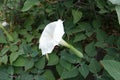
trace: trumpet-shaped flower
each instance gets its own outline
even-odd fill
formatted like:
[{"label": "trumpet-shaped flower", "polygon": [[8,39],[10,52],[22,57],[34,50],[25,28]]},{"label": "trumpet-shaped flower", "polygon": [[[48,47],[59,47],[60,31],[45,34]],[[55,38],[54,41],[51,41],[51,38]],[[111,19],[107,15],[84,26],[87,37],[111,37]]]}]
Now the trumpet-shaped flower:
[{"label": "trumpet-shaped flower", "polygon": [[39,47],[42,51],[42,55],[44,55],[48,53],[51,53],[55,46],[59,44],[61,40],[64,33],[63,25],[63,21],[61,20],[60,20],[50,23],[47,25],[42,33],[41,37],[39,41],[40,45],[39,43]]},{"label": "trumpet-shaped flower", "polygon": [[67,42],[62,39],[62,35],[63,36],[65,32],[64,33],[63,21],[59,19],[60,20],[52,22],[47,25],[46,26],[42,33],[40,38],[39,41],[39,48],[41,49],[42,53],[42,55],[45,55],[52,52],[55,46],[60,44],[69,48],[73,51],[74,51],[77,56],[82,57],[83,57],[82,53],[80,52],[71,45],[67,43]]}]

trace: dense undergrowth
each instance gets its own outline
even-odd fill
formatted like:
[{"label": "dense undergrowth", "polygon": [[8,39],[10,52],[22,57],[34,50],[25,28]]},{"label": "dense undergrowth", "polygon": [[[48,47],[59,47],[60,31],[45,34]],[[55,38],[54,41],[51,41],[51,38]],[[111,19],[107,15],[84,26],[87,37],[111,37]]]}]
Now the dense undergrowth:
[{"label": "dense undergrowth", "polygon": [[[119,80],[120,72],[120,35],[119,14],[115,11],[120,12],[116,5],[119,5],[119,0],[115,3],[110,0],[54,0],[0,0],[0,24],[5,21],[9,24],[3,28],[9,33],[7,35],[1,27],[0,32],[0,80]],[[41,50],[38,48],[40,35],[44,28],[47,24],[58,19],[62,19],[64,22],[65,34],[63,38],[68,42],[75,46],[79,50],[84,54],[84,58],[80,58],[75,55],[68,49],[62,46],[56,46],[53,52],[49,56],[50,59],[48,60],[43,56],[41,54]]]}]

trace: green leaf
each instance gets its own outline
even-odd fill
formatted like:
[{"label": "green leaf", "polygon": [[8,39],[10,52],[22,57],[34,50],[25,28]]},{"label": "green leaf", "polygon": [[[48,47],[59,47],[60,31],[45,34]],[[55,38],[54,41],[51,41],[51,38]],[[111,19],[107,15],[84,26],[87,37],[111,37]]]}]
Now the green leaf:
[{"label": "green leaf", "polygon": [[95,73],[95,74],[101,70],[101,66],[100,66],[99,62],[98,62],[94,59],[93,58],[90,62],[89,66],[89,70],[93,73]]},{"label": "green leaf", "polygon": [[62,59],[60,59],[60,62],[61,66],[68,70],[70,70],[72,66],[70,63]]},{"label": "green leaf", "polygon": [[61,54],[61,59],[66,61],[70,63],[79,63],[80,61],[79,57],[77,57],[77,56],[73,54],[69,54],[67,51],[63,50],[62,52],[61,50],[60,56]]},{"label": "green leaf", "polygon": [[32,50],[32,53],[29,55],[32,57],[36,57],[39,53],[36,51]]},{"label": "green leaf", "polygon": [[23,48],[20,48],[18,52],[19,54],[20,55],[26,54],[25,53]]},{"label": "green leaf", "polygon": [[97,54],[94,44],[94,42],[92,42],[88,44],[85,48],[85,52],[86,52],[88,56],[92,57],[96,55]]},{"label": "green leaf", "polygon": [[21,56],[19,57],[18,57],[16,61],[14,61],[13,65],[16,66],[22,67],[26,65],[27,61],[26,63],[27,59]]},{"label": "green leaf", "polygon": [[4,47],[1,51],[0,56],[2,56],[6,54],[9,50],[9,47],[5,46],[7,47]]},{"label": "green leaf", "polygon": [[17,30],[13,32],[12,31],[11,35],[15,41],[19,41],[19,39],[18,36],[19,38],[17,31],[16,33]]},{"label": "green leaf", "polygon": [[14,67],[12,66],[6,66],[8,67],[7,71],[9,75],[13,75],[14,73]]},{"label": "green leaf", "polygon": [[4,33],[0,32],[0,43],[7,43],[6,38],[3,34]]},{"label": "green leaf", "polygon": [[10,74],[8,74],[7,69],[8,68],[4,66],[0,66],[0,80],[12,80],[12,78],[10,78]]},{"label": "green leaf", "polygon": [[13,52],[14,52],[18,50],[18,46],[14,45],[10,45],[10,51]]},{"label": "green leaf", "polygon": [[46,65],[50,66],[55,65],[58,63],[59,59],[57,55],[53,53],[54,54],[50,54],[49,57],[48,64]]},{"label": "green leaf", "polygon": [[38,74],[38,77],[40,73],[41,74],[46,70],[42,69],[33,68],[29,70],[31,73],[36,74],[36,77]]},{"label": "green leaf", "polygon": [[73,22],[74,24],[78,22],[82,17],[82,12],[77,10],[72,10]]},{"label": "green leaf", "polygon": [[27,11],[35,5],[39,3],[39,0],[26,0],[22,9],[23,13],[25,11]]},{"label": "green leaf", "polygon": [[120,0],[108,0],[113,4],[120,5]]},{"label": "green leaf", "polygon": [[7,37],[9,41],[13,41],[13,38],[9,32],[3,27],[1,23],[0,24],[0,28],[3,30]]},{"label": "green leaf", "polygon": [[33,75],[26,73],[22,73],[19,78],[18,76],[16,80],[34,80],[34,79]]},{"label": "green leaf", "polygon": [[[96,6],[100,9],[99,12],[99,13],[103,13],[101,14],[108,12],[105,7],[106,3],[106,1],[104,0],[95,0],[96,4]],[[97,18],[99,18],[98,16]]]},{"label": "green leaf", "polygon": [[[117,6],[115,7],[117,14],[118,20],[120,25],[120,4],[119,2],[119,6]],[[119,1],[120,3],[120,1],[118,0],[116,1]]]},{"label": "green leaf", "polygon": [[77,27],[82,31],[91,31],[91,25],[89,23],[85,22],[80,22],[78,26]]},{"label": "green leaf", "polygon": [[35,76],[34,80],[46,80],[43,76],[35,75]]},{"label": "green leaf", "polygon": [[3,10],[4,1],[0,1],[0,11]]},{"label": "green leaf", "polygon": [[117,41],[117,46],[120,50],[120,36]]},{"label": "green leaf", "polygon": [[104,60],[114,60],[116,58],[113,56],[109,55],[105,55]]},{"label": "green leaf", "polygon": [[7,55],[3,55],[5,56],[0,57],[0,63],[2,63],[7,64],[8,60],[8,56]]},{"label": "green leaf", "polygon": [[113,77],[109,75],[109,73],[105,70],[103,70],[101,78],[104,80],[114,80]]},{"label": "green leaf", "polygon": [[34,17],[31,16],[29,17],[25,20],[24,25],[26,27],[26,31],[27,30],[29,31],[33,29],[31,27],[33,26],[31,26],[34,22]]},{"label": "green leaf", "polygon": [[89,69],[87,65],[83,64],[83,66],[82,64],[80,68],[79,66],[79,71],[84,78],[86,78],[89,73]]},{"label": "green leaf", "polygon": [[18,52],[12,52],[10,55],[10,62],[11,64],[18,58],[19,54]]},{"label": "green leaf", "polygon": [[63,3],[65,7],[69,8],[73,7],[73,0],[68,0],[70,1],[64,1],[64,3]]},{"label": "green leaf", "polygon": [[96,47],[105,48],[107,45],[107,43],[101,42],[96,42],[95,45]]},{"label": "green leaf", "polygon": [[96,42],[95,45],[97,47],[104,48],[108,45],[106,43],[102,42]]},{"label": "green leaf", "polygon": [[42,57],[35,63],[35,67],[39,69],[43,69],[45,66],[45,57],[44,56]]},{"label": "green leaf", "polygon": [[34,65],[34,60],[32,59],[28,59],[30,60],[26,60],[25,65],[25,70],[27,70],[33,67]]},{"label": "green leaf", "polygon": [[[95,29],[102,27],[101,26],[101,21],[98,19],[94,20],[93,20],[92,24]],[[97,1],[99,0],[95,0]]]},{"label": "green leaf", "polygon": [[33,35],[27,34],[26,36],[26,40],[27,42],[31,42],[31,40],[35,37]]},{"label": "green leaf", "polygon": [[75,69],[73,69],[69,71],[65,70],[63,72],[61,76],[62,79],[66,79],[76,77],[78,74],[79,73],[77,68]]},{"label": "green leaf", "polygon": [[118,62],[114,60],[102,60],[101,62],[106,71],[116,80],[119,80],[120,78],[120,62]]},{"label": "green leaf", "polygon": [[119,54],[118,50],[115,48],[109,48],[105,49],[108,55],[114,56],[114,57]]},{"label": "green leaf", "polygon": [[46,80],[55,80],[55,78],[51,70],[46,70],[43,75],[45,79]]},{"label": "green leaf", "polygon": [[59,75],[61,76],[63,71],[64,71],[64,68],[59,64],[57,64],[56,67],[56,69]]},{"label": "green leaf", "polygon": [[21,47],[21,50],[19,50],[20,55],[21,54],[25,54],[23,55],[27,57],[28,56],[34,57],[39,53],[35,51],[34,51],[30,45],[31,44],[23,44],[19,47]]},{"label": "green leaf", "polygon": [[14,73],[19,74],[23,73],[24,71],[23,67],[17,67],[13,66],[14,68]]},{"label": "green leaf", "polygon": [[[107,40],[106,40],[106,44],[109,44],[109,45],[116,45],[116,40],[119,40],[117,36],[112,35],[108,36]],[[118,42],[118,41],[117,41]],[[119,43],[118,44],[119,44]]]},{"label": "green leaf", "polygon": [[107,34],[102,30],[101,29],[97,29],[96,32],[97,33],[96,37],[99,42],[105,42],[106,38],[107,38]]},{"label": "green leaf", "polygon": [[94,32],[93,31],[95,30],[91,29],[91,31],[86,31],[85,35],[88,37],[91,37],[92,36]]},{"label": "green leaf", "polygon": [[75,37],[74,41],[72,42],[77,42],[83,40],[87,38],[84,34],[77,34]]},{"label": "green leaf", "polygon": [[10,33],[4,29],[4,33],[5,33],[9,41],[13,41],[14,40]]}]

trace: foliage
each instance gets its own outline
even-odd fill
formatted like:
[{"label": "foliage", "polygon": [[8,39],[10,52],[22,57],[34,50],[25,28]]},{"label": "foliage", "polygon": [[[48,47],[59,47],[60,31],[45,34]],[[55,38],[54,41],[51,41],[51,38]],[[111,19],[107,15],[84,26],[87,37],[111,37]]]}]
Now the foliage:
[{"label": "foliage", "polygon": [[[112,77],[116,80],[118,80],[120,75],[120,63],[116,61],[112,60],[103,60],[102,63],[105,68]],[[114,68],[113,69],[113,67],[114,67]]]},{"label": "foliage", "polygon": [[[119,80],[120,71],[119,67],[120,55],[120,29],[119,25],[120,21],[120,0],[0,0],[0,80]],[[58,20],[59,19],[64,20],[64,25],[66,33],[63,38],[68,42],[72,44],[84,54],[84,58],[79,58],[66,48],[60,46],[56,46],[53,52],[49,56],[49,60],[46,59],[45,56],[42,56],[41,51],[38,47],[39,42],[39,38],[46,24],[50,22]],[[3,27],[1,24],[5,20],[9,25]]]}]

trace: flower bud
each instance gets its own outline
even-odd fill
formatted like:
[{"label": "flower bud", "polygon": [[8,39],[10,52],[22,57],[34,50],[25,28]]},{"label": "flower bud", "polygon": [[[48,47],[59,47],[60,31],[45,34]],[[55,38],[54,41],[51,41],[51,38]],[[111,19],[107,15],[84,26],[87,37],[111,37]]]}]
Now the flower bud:
[{"label": "flower bud", "polygon": [[4,27],[8,25],[8,24],[5,20],[2,24],[3,27],[4,25]]}]

